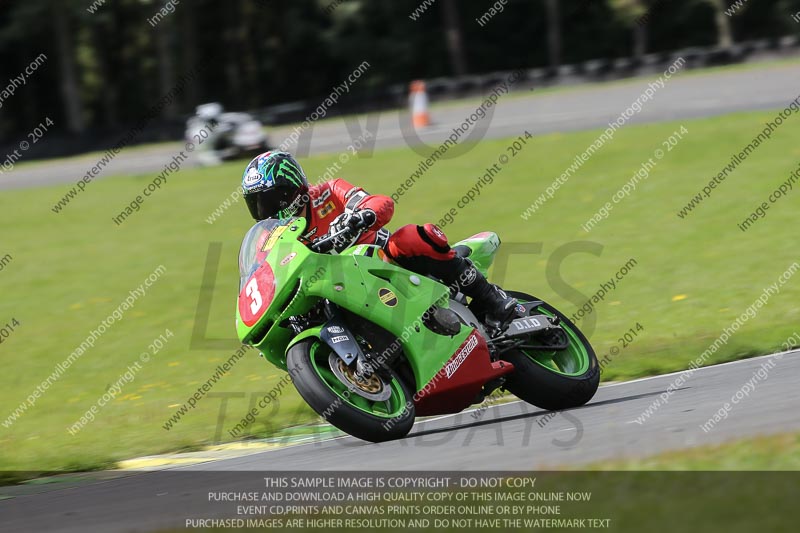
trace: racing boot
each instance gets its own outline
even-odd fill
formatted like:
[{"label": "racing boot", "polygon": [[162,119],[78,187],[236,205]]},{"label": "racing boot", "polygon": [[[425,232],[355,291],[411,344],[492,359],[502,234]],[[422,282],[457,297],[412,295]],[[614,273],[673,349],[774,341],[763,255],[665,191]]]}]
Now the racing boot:
[{"label": "racing boot", "polygon": [[479,271],[469,259],[463,259],[462,263],[458,268],[458,276],[456,282],[462,293],[472,298],[478,308],[486,313],[485,323],[492,328],[500,330],[516,316],[517,299],[509,296],[499,287],[488,282],[484,275]]}]

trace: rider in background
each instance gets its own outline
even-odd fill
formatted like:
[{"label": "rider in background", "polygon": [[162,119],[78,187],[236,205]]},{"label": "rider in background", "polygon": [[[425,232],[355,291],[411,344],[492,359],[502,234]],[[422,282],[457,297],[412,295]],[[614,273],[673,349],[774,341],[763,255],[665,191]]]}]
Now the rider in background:
[{"label": "rider in background", "polygon": [[336,240],[334,249],[340,251],[354,244],[372,244],[380,246],[394,262],[405,268],[424,275],[433,275],[452,287],[457,286],[462,293],[472,298],[486,314],[488,324],[499,328],[514,315],[517,301],[495,285],[489,283],[468,258],[459,257],[449,245],[446,235],[434,224],[403,226],[393,233],[384,228],[394,215],[394,201],[386,195],[372,195],[342,179],[336,179],[311,187],[299,163],[289,152],[274,151],[261,154],[252,160],[245,169],[242,180],[243,195],[251,215],[257,221],[272,218],[306,217],[308,230],[301,239],[308,245],[318,238],[332,231],[348,230]]}]

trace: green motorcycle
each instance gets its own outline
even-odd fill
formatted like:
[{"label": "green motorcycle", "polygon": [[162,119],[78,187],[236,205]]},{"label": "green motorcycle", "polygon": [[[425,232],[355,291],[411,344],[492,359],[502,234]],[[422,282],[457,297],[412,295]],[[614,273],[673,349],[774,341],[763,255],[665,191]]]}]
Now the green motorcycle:
[{"label": "green motorcycle", "polygon": [[[240,341],[255,346],[268,361],[289,373],[299,394],[320,416],[339,429],[361,439],[376,442],[401,438],[409,432],[416,417],[460,412],[501,387],[540,409],[557,410],[584,405],[597,391],[600,374],[595,353],[587,339],[568,318],[547,303],[525,293],[506,291],[518,299],[517,317],[501,330],[491,330],[483,323],[484,315],[468,304],[465,296],[436,280],[412,272],[392,263],[378,246],[356,245],[330,255],[339,233],[322,236],[309,247],[299,240],[307,225],[303,217],[280,220],[270,219],[256,223],[244,238],[239,255],[240,281],[236,324]],[[483,232],[457,243],[453,248],[461,256],[470,258],[485,275],[501,242],[495,233]]]}]

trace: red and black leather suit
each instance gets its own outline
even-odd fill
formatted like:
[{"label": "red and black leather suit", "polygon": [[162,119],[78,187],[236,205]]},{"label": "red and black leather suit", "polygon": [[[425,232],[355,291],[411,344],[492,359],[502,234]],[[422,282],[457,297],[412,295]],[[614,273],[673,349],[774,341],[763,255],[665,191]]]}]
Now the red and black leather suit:
[{"label": "red and black leather suit", "polygon": [[493,316],[504,318],[511,314],[516,301],[488,282],[469,260],[459,257],[449,245],[446,235],[435,224],[415,225],[406,225],[391,233],[383,228],[392,218],[394,211],[394,202],[390,197],[382,195],[372,195],[342,179],[336,179],[310,187],[307,216],[309,230],[302,238],[308,245],[316,238],[328,233],[331,223],[342,213],[369,209],[375,213],[377,219],[357,240],[357,244],[375,244],[381,246],[390,258],[403,267],[418,273],[437,277],[450,286],[457,285],[461,292],[481,302]]},{"label": "red and black leather suit", "polygon": [[449,278],[447,271],[452,271],[454,265],[450,264],[444,269],[440,263],[450,263],[457,257],[448,244],[447,237],[436,225],[428,224],[423,226],[407,225],[400,228],[392,234],[383,227],[390,222],[394,212],[394,202],[390,197],[382,195],[370,195],[360,187],[353,185],[342,179],[335,179],[312,187],[309,191],[308,231],[303,237],[304,241],[309,244],[316,238],[328,233],[331,224],[337,216],[347,211],[352,212],[364,209],[371,209],[376,215],[376,220],[370,228],[363,232],[356,242],[360,244],[375,244],[381,246],[394,261],[411,270],[432,274],[440,278]]}]

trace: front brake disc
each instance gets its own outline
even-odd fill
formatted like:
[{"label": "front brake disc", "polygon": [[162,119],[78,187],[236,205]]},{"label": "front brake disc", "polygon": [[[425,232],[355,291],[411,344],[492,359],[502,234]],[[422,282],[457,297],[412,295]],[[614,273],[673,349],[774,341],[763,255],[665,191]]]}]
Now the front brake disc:
[{"label": "front brake disc", "polygon": [[331,370],[334,374],[351,392],[370,400],[375,401],[387,401],[391,396],[392,392],[390,384],[385,378],[374,372],[363,381],[357,379],[353,370],[336,354],[332,352],[329,356],[329,365]]}]

